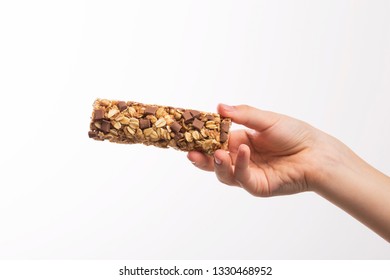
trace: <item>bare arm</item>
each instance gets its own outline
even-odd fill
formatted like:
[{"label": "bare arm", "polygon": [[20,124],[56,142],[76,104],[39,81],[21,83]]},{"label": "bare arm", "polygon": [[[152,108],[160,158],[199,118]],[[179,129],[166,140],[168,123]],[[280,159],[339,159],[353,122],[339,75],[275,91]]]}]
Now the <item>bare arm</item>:
[{"label": "bare arm", "polygon": [[341,142],[329,135],[301,121],[282,115],[257,109],[246,105],[234,106],[218,105],[218,111],[224,116],[231,117],[234,122],[245,125],[249,129],[232,132],[229,142],[229,152],[218,150],[212,158],[196,152],[190,152],[187,157],[198,167],[207,171],[214,171],[219,180],[227,185],[238,186],[243,188],[255,196],[269,196],[291,194],[306,191],[314,191],[349,213],[390,242],[390,178],[369,165],[360,158]]},{"label": "bare arm", "polygon": [[341,208],[390,242],[390,178],[368,164],[354,153],[346,146],[336,140],[332,140],[335,141],[333,151],[329,151],[331,156],[325,156],[322,162],[322,166],[317,165],[316,169],[313,172],[313,190],[317,193]]}]

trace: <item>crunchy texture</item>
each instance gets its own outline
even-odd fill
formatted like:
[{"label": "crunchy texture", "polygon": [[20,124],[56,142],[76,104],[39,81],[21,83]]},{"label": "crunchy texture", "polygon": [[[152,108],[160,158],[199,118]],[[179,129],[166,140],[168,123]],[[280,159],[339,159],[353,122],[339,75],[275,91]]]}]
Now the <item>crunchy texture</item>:
[{"label": "crunchy texture", "polygon": [[162,148],[172,147],[178,150],[187,151],[199,151],[208,154],[212,154],[218,149],[228,150],[229,131],[231,124],[231,119],[223,117],[216,113],[208,113],[190,109],[184,109],[158,105],[151,105],[128,101],[121,101],[101,99],[97,99],[94,103],[90,126],[89,137],[98,140],[107,140],[118,143],[131,144],[141,143],[145,145],[151,145]]}]

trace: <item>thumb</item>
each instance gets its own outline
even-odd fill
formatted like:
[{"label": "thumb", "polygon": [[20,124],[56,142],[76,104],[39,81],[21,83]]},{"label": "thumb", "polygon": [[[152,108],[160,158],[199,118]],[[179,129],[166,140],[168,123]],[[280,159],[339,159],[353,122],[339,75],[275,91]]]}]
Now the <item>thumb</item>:
[{"label": "thumb", "polygon": [[231,106],[223,104],[219,104],[217,109],[220,114],[225,117],[230,117],[234,123],[240,124],[252,129],[256,130],[260,132],[267,129],[272,126],[279,121],[282,115],[275,113],[258,109],[247,105],[243,105]]}]

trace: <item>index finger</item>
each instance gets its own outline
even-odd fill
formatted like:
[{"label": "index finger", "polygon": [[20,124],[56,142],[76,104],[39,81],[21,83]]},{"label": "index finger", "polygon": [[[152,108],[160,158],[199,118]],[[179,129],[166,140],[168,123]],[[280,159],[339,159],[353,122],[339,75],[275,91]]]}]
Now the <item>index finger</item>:
[{"label": "index finger", "polygon": [[247,105],[243,105],[231,106],[223,104],[219,104],[217,108],[220,114],[225,117],[231,117],[232,121],[238,124],[241,124],[249,128],[256,130],[260,132],[265,130],[269,128],[279,121],[282,115],[272,112],[258,109]]}]

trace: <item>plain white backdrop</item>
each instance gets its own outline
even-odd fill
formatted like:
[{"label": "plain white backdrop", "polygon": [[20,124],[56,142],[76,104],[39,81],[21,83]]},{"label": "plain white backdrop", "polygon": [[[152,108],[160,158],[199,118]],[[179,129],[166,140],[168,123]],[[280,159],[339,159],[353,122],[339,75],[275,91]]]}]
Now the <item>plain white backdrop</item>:
[{"label": "plain white backdrop", "polygon": [[87,135],[93,100],[98,97],[127,100],[215,111],[218,103],[247,104],[299,118],[339,138],[367,161],[386,174],[390,174],[390,1],[82,1],[0,1],[0,115],[1,119],[0,156],[0,259],[303,259],[390,259],[390,245],[344,212],[314,193],[271,198],[256,198],[239,189],[223,185],[210,173],[205,173],[194,168],[182,152],[135,145],[122,145],[90,140]]}]

